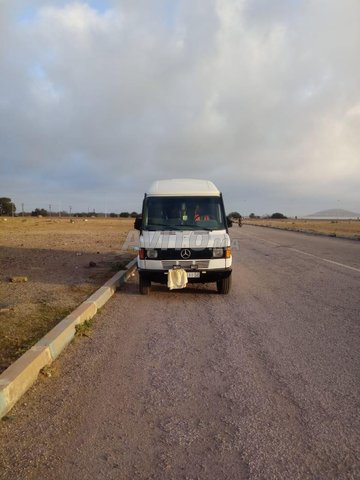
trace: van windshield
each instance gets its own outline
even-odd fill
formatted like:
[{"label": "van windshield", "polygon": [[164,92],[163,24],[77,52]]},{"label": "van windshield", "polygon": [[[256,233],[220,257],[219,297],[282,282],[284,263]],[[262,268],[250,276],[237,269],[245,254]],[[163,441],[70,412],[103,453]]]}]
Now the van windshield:
[{"label": "van windshield", "polygon": [[192,196],[186,197],[177,197],[173,196],[169,197],[157,197],[147,197],[145,200],[143,214],[143,230],[222,230],[226,229],[221,197],[214,196],[206,197],[203,196],[199,197]]}]

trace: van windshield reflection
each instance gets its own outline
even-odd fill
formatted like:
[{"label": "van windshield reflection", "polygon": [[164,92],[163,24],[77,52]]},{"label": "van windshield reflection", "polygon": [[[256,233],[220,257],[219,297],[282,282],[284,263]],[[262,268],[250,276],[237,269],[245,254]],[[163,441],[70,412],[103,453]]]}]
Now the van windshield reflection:
[{"label": "van windshield reflection", "polygon": [[220,197],[215,196],[203,197],[154,197],[145,198],[143,217],[143,229],[152,231],[159,230],[201,230],[208,231],[225,229],[225,221]]}]

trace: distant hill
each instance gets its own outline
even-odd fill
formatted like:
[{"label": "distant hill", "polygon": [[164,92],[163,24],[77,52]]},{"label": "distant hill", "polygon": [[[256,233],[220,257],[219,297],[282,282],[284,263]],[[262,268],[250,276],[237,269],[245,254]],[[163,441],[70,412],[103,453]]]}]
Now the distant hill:
[{"label": "distant hill", "polygon": [[357,213],[349,211],[342,209],[328,209],[330,210],[326,210],[307,215],[307,217],[314,217],[341,218],[351,218],[356,217],[354,218],[360,217],[360,213]]}]

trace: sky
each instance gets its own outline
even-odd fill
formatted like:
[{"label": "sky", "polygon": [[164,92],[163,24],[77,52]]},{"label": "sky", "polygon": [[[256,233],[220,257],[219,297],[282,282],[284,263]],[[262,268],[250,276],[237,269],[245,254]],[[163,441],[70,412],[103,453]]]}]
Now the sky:
[{"label": "sky", "polygon": [[212,180],[223,193],[227,211],[261,215],[276,212],[299,216],[330,208],[341,208],[360,213],[360,1],[356,0],[114,0],[45,1],[0,0],[0,197],[11,197],[20,211],[22,202],[26,211],[52,206],[52,210],[93,211],[140,211],[144,193],[154,180],[169,178],[196,178]]}]

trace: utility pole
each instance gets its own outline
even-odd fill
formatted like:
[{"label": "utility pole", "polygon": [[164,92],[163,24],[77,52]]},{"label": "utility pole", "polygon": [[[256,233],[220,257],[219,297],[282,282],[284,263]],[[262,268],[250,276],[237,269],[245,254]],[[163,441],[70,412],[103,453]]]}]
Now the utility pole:
[{"label": "utility pole", "polygon": [[49,204],[49,210],[50,218],[52,215],[51,208],[52,206],[53,205]]},{"label": "utility pole", "polygon": [[71,219],[72,207],[73,206],[69,206],[69,213]]},{"label": "utility pole", "polygon": [[24,203],[21,203],[22,209],[22,216],[24,216]]}]

